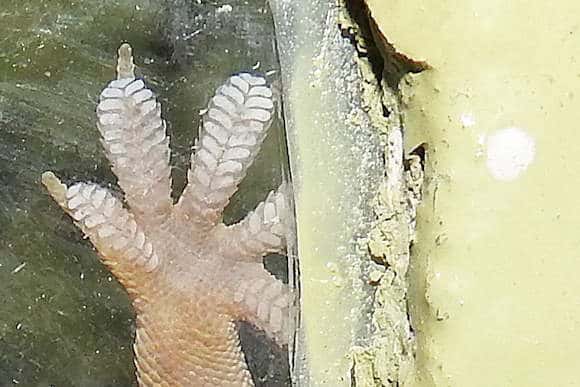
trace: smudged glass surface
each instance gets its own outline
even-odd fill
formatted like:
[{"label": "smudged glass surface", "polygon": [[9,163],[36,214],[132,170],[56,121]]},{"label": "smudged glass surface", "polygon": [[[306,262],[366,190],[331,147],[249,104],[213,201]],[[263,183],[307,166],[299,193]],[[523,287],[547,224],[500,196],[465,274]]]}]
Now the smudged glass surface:
[{"label": "smudged glass surface", "polygon": [[[100,91],[114,75],[116,50],[123,41],[131,42],[138,68],[137,72],[158,95],[171,139],[174,196],[184,188],[190,152],[200,123],[199,115],[218,86],[232,73],[253,69],[266,74],[276,88],[278,84],[278,69],[271,16],[265,0],[218,2],[178,0],[156,1],[69,1],[3,1],[0,16],[0,284],[0,385],[111,386],[136,386],[133,361],[134,314],[126,294],[100,262],[90,244],[45,192],[39,181],[42,172],[52,170],[67,182],[90,181],[119,190],[99,142],[94,112]],[[238,221],[286,178],[283,122],[276,119],[257,158],[225,213],[226,224]],[[280,348],[250,326],[241,324],[241,342],[257,386],[289,385],[289,373],[286,348]],[[288,280],[286,259],[266,257],[266,265],[274,274]]]}]

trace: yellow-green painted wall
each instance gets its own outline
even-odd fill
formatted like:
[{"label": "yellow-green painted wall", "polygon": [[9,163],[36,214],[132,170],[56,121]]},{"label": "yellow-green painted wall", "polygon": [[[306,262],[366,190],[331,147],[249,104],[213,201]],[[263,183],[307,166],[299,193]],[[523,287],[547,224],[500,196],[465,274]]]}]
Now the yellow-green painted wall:
[{"label": "yellow-green painted wall", "polygon": [[417,241],[413,248],[411,283],[411,315],[417,335],[417,375],[408,385],[467,386],[580,386],[576,363],[580,357],[580,146],[577,140],[580,123],[580,1],[466,0],[368,0],[372,14],[390,43],[400,52],[416,60],[425,60],[433,69],[406,78],[401,86],[406,109],[405,118],[407,148],[422,142],[428,143],[425,196],[418,215]]}]

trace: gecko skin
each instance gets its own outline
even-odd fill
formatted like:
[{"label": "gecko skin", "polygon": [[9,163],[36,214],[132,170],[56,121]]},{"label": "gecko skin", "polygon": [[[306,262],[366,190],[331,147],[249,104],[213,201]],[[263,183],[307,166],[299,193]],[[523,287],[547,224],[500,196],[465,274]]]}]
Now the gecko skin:
[{"label": "gecko skin", "polygon": [[271,121],[274,107],[271,89],[261,76],[245,73],[232,76],[217,90],[204,115],[197,150],[192,156],[187,185],[176,205],[172,203],[169,141],[157,97],[135,76],[131,47],[124,43],[119,50],[117,77],[102,91],[97,109],[98,127],[107,156],[124,194],[127,206],[107,189],[91,183],[77,183],[67,188],[52,172],[43,173],[42,180],[50,194],[94,245],[102,261],[126,289],[136,312],[136,337],[134,345],[137,379],[140,386],[254,386],[239,343],[236,321],[247,321],[263,331],[281,345],[288,343],[288,310],[291,294],[287,286],[268,273],[263,267],[262,257],[269,253],[285,252],[288,214],[283,186],[273,192],[239,223],[229,226],[222,224],[222,213],[260,148]]}]

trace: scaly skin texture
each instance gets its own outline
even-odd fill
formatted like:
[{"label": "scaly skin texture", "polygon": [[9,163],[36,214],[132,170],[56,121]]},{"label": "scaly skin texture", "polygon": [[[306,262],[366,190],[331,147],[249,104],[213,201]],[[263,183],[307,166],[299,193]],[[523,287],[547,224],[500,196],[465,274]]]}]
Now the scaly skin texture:
[{"label": "scaly skin texture", "polygon": [[52,172],[43,173],[42,181],[51,195],[92,242],[103,262],[128,291],[137,315],[137,329],[134,347],[138,381],[141,386],[254,386],[240,347],[235,321],[249,321],[283,346],[288,342],[288,309],[291,293],[287,287],[263,269],[262,258],[265,254],[285,252],[288,213],[282,187],[272,193],[238,224],[226,227],[221,221],[223,211],[259,150],[270,124],[274,107],[271,90],[261,76],[243,73],[233,76],[216,91],[203,118],[203,125],[188,175],[188,183],[177,204],[172,203],[169,158],[169,143],[159,103],[141,80],[135,78],[130,45],[124,43],[119,50],[117,77],[102,92],[97,110],[98,126],[105,150],[124,193],[127,206],[105,188],[89,183],[78,183],[66,188]]}]

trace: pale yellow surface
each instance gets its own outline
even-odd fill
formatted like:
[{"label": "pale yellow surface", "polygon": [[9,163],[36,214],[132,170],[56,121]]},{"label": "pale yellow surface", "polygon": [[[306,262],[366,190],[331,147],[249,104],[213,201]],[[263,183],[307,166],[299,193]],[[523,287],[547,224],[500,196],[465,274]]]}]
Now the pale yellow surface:
[{"label": "pale yellow surface", "polygon": [[[580,1],[551,1],[457,0],[453,1],[371,0],[370,5],[383,33],[397,50],[415,59],[426,60],[434,69],[412,77],[410,87],[404,87],[405,95],[410,98],[406,117],[407,147],[424,141],[428,143],[427,183],[425,200],[419,213],[418,241],[414,248],[411,298],[412,316],[418,336],[418,377],[408,385],[467,386],[580,386],[578,367],[580,352],[580,145],[577,141],[580,121]],[[486,167],[486,136],[500,129],[518,126],[535,141],[536,155],[530,166],[514,181],[495,180]]]},{"label": "pale yellow surface", "polygon": [[370,315],[363,311],[370,309],[370,290],[362,280],[362,262],[366,260],[366,251],[358,248],[358,238],[368,232],[372,215],[370,203],[382,173],[380,166],[380,146],[366,115],[361,106],[360,87],[361,82],[352,45],[341,37],[336,25],[338,10],[332,3],[325,0],[292,2],[272,0],[271,4],[275,17],[285,95],[284,103],[289,155],[295,199],[302,316],[295,371],[297,386],[313,387],[322,386],[335,387],[350,386],[351,381],[349,373],[352,367],[351,350],[357,338],[370,322]]},{"label": "pale yellow surface", "polygon": [[[317,120],[323,114],[328,118],[328,111],[321,103],[321,87],[310,83],[308,78],[300,76],[295,78],[293,91],[300,93],[295,98],[297,111],[296,124],[298,130],[291,153],[300,166],[294,169],[294,180],[298,183],[295,191],[297,225],[302,297],[302,316],[305,335],[305,354],[309,370],[309,382],[303,385],[324,386],[345,386],[349,363],[346,357],[351,345],[352,335],[352,321],[347,317],[351,308],[356,307],[355,297],[348,297],[349,285],[344,278],[346,270],[340,262],[342,254],[338,247],[344,246],[344,238],[337,226],[343,224],[348,215],[339,203],[343,199],[344,185],[337,178],[341,171],[335,161],[339,156],[335,154],[336,148],[332,148],[325,133],[332,125],[332,121]],[[298,61],[296,74],[307,74],[311,69],[309,61]]]}]

